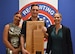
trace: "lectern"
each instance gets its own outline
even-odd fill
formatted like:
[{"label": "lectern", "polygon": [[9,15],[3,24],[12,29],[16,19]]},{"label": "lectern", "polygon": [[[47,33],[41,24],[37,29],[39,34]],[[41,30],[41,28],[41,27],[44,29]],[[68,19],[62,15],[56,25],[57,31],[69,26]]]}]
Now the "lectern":
[{"label": "lectern", "polygon": [[26,48],[30,53],[31,54],[44,54],[44,35],[42,31],[42,29],[44,26],[44,21],[27,21],[26,28]]}]

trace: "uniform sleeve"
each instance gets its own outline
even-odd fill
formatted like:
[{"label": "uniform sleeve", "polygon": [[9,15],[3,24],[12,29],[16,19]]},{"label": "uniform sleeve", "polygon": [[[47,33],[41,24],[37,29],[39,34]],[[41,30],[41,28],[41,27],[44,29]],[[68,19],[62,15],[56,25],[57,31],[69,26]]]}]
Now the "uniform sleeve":
[{"label": "uniform sleeve", "polygon": [[22,36],[26,37],[26,21],[24,21],[22,25],[21,34]]}]

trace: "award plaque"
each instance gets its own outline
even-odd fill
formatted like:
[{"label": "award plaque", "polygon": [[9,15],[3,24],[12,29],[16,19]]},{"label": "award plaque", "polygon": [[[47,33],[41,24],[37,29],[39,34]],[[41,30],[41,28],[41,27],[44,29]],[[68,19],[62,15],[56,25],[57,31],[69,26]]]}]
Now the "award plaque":
[{"label": "award plaque", "polygon": [[31,54],[44,54],[44,35],[42,31],[42,29],[44,26],[44,21],[27,21],[26,28],[26,48],[30,53]]}]

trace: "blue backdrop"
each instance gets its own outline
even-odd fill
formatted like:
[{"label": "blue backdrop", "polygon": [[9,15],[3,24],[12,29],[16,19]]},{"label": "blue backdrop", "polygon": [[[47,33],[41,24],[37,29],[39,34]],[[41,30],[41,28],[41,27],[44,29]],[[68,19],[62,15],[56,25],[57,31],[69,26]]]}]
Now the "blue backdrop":
[{"label": "blue backdrop", "polygon": [[0,0],[0,54],[6,54],[5,51],[5,47],[2,40],[2,35],[4,27],[4,25],[12,21],[13,19],[13,14],[19,10],[19,0]]},{"label": "blue backdrop", "polygon": [[60,13],[61,11],[63,19],[62,24],[63,24],[69,27],[71,31],[72,38],[73,46],[73,50],[74,54],[75,54],[75,23],[74,25],[75,21],[75,5],[74,7],[75,3],[75,0],[59,0],[59,9],[58,7],[59,11]]},{"label": "blue backdrop", "polygon": [[[0,0],[0,54],[6,54],[5,51],[5,47],[3,43],[2,36],[3,31],[4,27],[4,25],[10,22],[12,22],[13,18],[13,14],[19,10],[19,0]],[[75,52],[75,42],[74,44],[75,39],[74,41],[75,35],[74,37],[75,33],[74,34],[75,30],[75,24],[74,26],[75,20],[75,5],[74,7],[75,3],[75,0],[59,0],[58,5],[58,9],[59,11],[62,15],[63,19],[62,24],[68,26],[71,30],[72,39],[73,45],[73,50],[74,54],[75,54],[74,50]]]}]

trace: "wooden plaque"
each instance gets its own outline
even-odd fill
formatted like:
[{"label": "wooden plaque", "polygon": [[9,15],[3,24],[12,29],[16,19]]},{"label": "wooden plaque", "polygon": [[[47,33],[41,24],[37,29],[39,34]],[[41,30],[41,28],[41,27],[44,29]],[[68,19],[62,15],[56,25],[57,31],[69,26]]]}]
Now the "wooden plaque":
[{"label": "wooden plaque", "polygon": [[42,29],[44,26],[44,21],[27,21],[26,27],[27,25],[26,30],[26,48],[30,53],[31,54],[44,54],[44,35],[42,31]]}]

